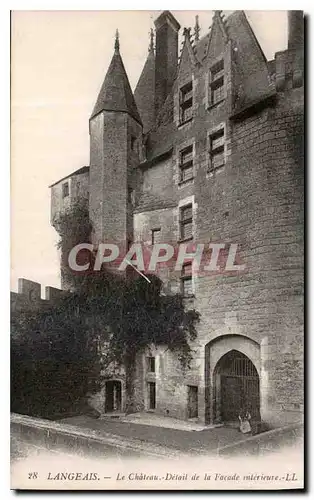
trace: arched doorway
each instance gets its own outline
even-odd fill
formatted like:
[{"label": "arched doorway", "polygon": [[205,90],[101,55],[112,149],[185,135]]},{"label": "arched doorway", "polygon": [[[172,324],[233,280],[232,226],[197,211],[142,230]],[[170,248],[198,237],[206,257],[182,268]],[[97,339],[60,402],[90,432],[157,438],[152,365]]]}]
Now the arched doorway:
[{"label": "arched doorway", "polygon": [[239,413],[244,409],[248,409],[253,417],[259,419],[260,411],[260,400],[259,375],[252,361],[244,354],[234,349],[230,351],[221,357],[216,366],[214,372],[214,412],[218,420],[224,422],[234,422],[238,420]]},{"label": "arched doorway", "polygon": [[122,394],[121,381],[114,380],[110,380],[105,382],[105,412],[117,412],[121,411],[122,401]]}]

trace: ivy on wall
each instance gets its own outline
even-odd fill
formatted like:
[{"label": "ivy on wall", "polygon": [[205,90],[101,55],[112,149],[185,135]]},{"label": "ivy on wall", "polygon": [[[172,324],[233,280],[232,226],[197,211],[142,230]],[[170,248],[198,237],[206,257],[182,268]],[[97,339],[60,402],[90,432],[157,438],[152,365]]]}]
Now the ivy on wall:
[{"label": "ivy on wall", "polygon": [[[45,395],[44,399],[63,400],[65,393],[67,401],[82,400],[87,392],[93,392],[99,389],[100,372],[107,369],[112,363],[123,366],[126,372],[127,409],[131,412],[133,408],[134,382],[136,355],[151,345],[165,345],[178,356],[183,370],[189,367],[192,357],[190,342],[196,339],[196,324],[199,320],[199,313],[194,310],[186,310],[183,297],[179,295],[161,295],[162,282],[157,276],[149,275],[149,282],[131,269],[122,275],[109,270],[103,265],[100,271],[92,271],[82,274],[73,272],[67,264],[68,254],[72,247],[80,243],[90,242],[92,229],[87,207],[78,203],[54,221],[60,237],[59,246],[61,250],[61,270],[69,288],[59,300],[42,310],[35,312],[16,313],[12,315],[12,352],[14,360],[13,370],[18,370],[17,363],[23,363],[36,369],[41,374],[40,366],[45,367],[44,383],[37,382],[38,392]],[[84,258],[94,259],[96,255],[89,252]],[[100,348],[106,344],[105,354]],[[50,387],[47,380],[54,380]]]}]

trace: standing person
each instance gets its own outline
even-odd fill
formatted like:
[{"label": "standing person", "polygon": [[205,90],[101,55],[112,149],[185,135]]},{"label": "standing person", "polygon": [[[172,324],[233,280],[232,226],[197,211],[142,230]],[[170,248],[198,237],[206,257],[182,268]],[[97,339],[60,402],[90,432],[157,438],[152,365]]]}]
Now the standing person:
[{"label": "standing person", "polygon": [[242,409],[240,413],[238,419],[239,417],[239,424],[240,422],[239,428],[240,432],[244,433],[242,434],[247,434],[251,432],[252,430],[250,422],[251,418],[251,414],[250,413],[246,408],[246,410]]},{"label": "standing person", "polygon": [[260,432],[261,424],[261,420],[260,413],[257,407],[252,407],[254,408],[249,408],[249,411],[251,415],[251,420],[250,424],[252,429],[252,435],[258,434]]}]

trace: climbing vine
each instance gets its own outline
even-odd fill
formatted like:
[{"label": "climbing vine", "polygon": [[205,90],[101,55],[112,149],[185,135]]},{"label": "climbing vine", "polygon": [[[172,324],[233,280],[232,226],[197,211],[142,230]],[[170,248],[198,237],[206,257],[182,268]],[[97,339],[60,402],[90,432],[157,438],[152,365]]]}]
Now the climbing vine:
[{"label": "climbing vine", "polygon": [[[82,274],[74,273],[67,264],[68,254],[73,246],[91,241],[92,225],[89,218],[87,207],[77,204],[59,216],[54,222],[59,234],[59,247],[61,251],[61,271],[70,291],[63,296],[47,310],[38,312],[22,324],[27,338],[31,330],[32,341],[27,349],[36,360],[40,352],[44,351],[47,358],[56,359],[67,365],[72,363],[79,368],[80,376],[76,378],[84,389],[97,390],[97,384],[90,382],[99,379],[100,372],[108,369],[112,364],[124,366],[126,371],[128,406],[132,412],[133,385],[136,355],[152,345],[164,345],[178,356],[183,370],[189,367],[192,357],[190,342],[196,339],[196,324],[199,320],[199,313],[194,310],[186,310],[183,297],[179,294],[166,296],[161,294],[162,281],[155,275],[148,276],[149,282],[132,270],[123,275],[114,272],[103,265],[100,271],[92,271]],[[92,262],[90,268],[93,269],[94,254],[90,252],[87,258]],[[68,390],[75,392],[77,388],[75,383]],[[41,341],[42,348],[35,347]],[[36,338],[35,332],[40,332]],[[73,360],[80,360],[78,364]]]}]

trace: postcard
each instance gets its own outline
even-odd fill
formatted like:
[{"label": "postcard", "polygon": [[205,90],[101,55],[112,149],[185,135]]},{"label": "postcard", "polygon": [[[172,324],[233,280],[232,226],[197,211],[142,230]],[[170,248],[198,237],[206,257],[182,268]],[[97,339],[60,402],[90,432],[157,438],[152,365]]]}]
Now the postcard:
[{"label": "postcard", "polygon": [[304,215],[304,11],[15,11],[11,15],[11,178],[12,234],[11,305],[11,489],[22,490],[299,490],[304,488],[303,418],[304,410],[304,314],[303,309]]}]

